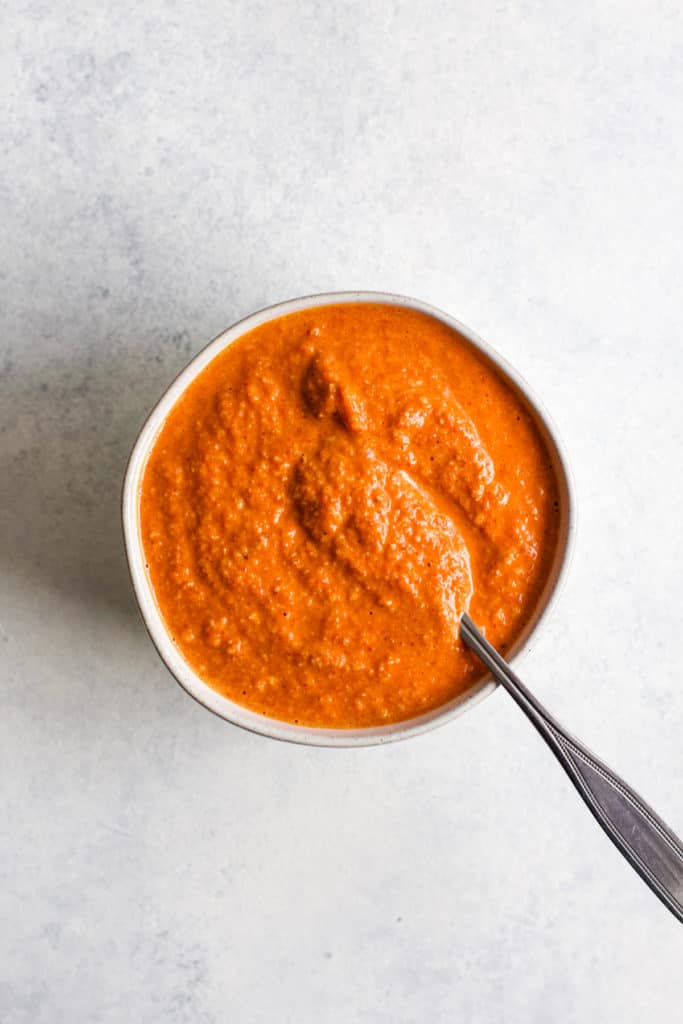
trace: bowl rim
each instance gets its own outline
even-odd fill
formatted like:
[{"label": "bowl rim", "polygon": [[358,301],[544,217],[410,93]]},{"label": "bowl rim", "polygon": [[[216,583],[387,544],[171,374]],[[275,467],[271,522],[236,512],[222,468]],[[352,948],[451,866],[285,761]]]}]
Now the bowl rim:
[{"label": "bowl rim", "polygon": [[551,570],[532,616],[508,653],[507,660],[515,662],[527,655],[554,607],[565,584],[574,549],[576,526],[576,505],[574,481],[566,450],[553,420],[524,377],[479,335],[448,313],[421,300],[389,292],[373,291],[344,291],[313,294],[286,300],[260,309],[235,322],[201,349],[168,386],[144,421],[127,462],[121,496],[121,514],[126,556],[132,585],[144,625],[162,661],[180,686],[204,707],[230,723],[272,739],[313,746],[352,747],[379,745],[411,738],[446,724],[478,704],[498,688],[488,673],[455,699],[422,715],[384,726],[355,729],[327,729],[305,726],[263,716],[219,694],[190,667],[169,634],[158,607],[147,571],[139,523],[140,487],[149,455],[170,411],[191,383],[218,354],[254,328],[288,314],[335,304],[372,303],[411,309],[432,317],[455,330],[492,364],[521,396],[550,450],[561,496],[560,535]]}]

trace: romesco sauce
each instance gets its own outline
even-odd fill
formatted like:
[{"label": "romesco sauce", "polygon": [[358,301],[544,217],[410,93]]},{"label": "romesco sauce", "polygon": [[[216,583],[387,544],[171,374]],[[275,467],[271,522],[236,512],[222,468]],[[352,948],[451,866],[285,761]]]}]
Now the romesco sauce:
[{"label": "romesco sauce", "polygon": [[156,599],[170,635],[191,667],[219,693],[264,715],[310,726],[340,728],[375,726],[419,715],[466,691],[484,670],[458,639],[459,618],[466,608],[496,647],[509,647],[531,614],[547,575],[558,535],[558,494],[549,454],[521,400],[486,359],[452,329],[424,313],[383,304],[351,303],[320,307],[284,316],[252,330],[217,356],[189,386],[169,414],[149,456],[141,490],[141,525],[145,556]]}]

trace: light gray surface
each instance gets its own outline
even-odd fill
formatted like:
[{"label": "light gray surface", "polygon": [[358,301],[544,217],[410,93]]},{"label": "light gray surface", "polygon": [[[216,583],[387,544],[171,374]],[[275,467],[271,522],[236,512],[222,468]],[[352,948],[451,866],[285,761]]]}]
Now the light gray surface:
[{"label": "light gray surface", "polygon": [[580,506],[578,543],[569,586],[522,674],[551,709],[631,781],[680,834],[683,829],[681,721],[683,351],[680,278],[683,261],[683,22],[676,3],[351,3],[299,5],[293,3],[36,3],[2,6],[3,121],[0,184],[0,335],[2,375],[0,469],[2,884],[0,888],[0,1016],[4,1024],[74,1022],[446,1022],[572,1024],[673,1019],[680,1008],[683,932],[602,835],[529,725],[502,692],[449,728],[389,749],[334,751],[287,747],[234,730],[189,701],[163,670],[137,619],[123,563],[117,504],[125,457],[147,408],[192,353],[231,321],[261,305],[300,293],[354,287],[401,291],[445,307],[485,336],[527,376],[559,423],[575,468]]}]

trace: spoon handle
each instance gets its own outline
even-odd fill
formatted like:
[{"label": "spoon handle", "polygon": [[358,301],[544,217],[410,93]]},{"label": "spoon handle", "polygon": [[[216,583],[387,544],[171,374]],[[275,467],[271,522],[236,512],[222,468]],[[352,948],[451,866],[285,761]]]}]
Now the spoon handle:
[{"label": "spoon handle", "polygon": [[462,639],[487,667],[513,698],[551,748],[595,818],[626,859],[674,915],[683,923],[683,844],[642,799],[621,779],[556,721],[519,679],[501,656],[484,637],[466,613],[461,620],[460,634]]}]

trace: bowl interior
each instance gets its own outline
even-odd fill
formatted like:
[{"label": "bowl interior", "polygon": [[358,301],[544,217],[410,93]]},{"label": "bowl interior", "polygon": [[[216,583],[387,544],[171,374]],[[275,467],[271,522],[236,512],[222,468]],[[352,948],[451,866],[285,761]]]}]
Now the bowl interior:
[{"label": "bowl interior", "polygon": [[147,458],[170,410],[187,387],[218,353],[249,331],[272,319],[304,309],[344,302],[382,303],[414,309],[431,316],[453,328],[482,354],[509,383],[527,407],[548,449],[558,484],[560,505],[560,522],[557,546],[547,579],[532,616],[508,653],[508,661],[528,651],[533,638],[550,610],[567,569],[574,530],[574,497],[570,471],[561,441],[549,416],[522,377],[477,335],[449,315],[417,300],[385,293],[367,292],[342,292],[299,298],[275,305],[251,315],[222,333],[195,357],[166,391],[145,422],[131,455],[125,476],[122,499],[122,521],[130,575],[143,619],[150,636],[166,666],[187,692],[204,706],[221,717],[246,729],[277,739],[322,746],[359,746],[385,743],[416,735],[458,716],[491,693],[497,686],[488,675],[476,682],[472,688],[446,704],[418,717],[380,727],[357,729],[322,729],[296,725],[257,714],[219,694],[200,678],[185,660],[167,631],[159,610],[145,565],[140,526],[140,491]]}]

